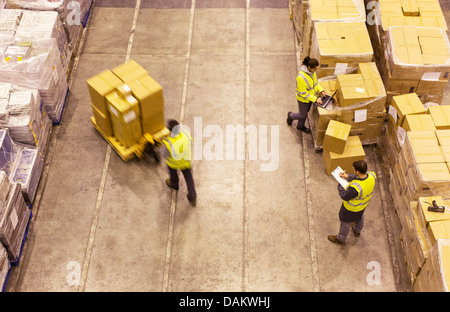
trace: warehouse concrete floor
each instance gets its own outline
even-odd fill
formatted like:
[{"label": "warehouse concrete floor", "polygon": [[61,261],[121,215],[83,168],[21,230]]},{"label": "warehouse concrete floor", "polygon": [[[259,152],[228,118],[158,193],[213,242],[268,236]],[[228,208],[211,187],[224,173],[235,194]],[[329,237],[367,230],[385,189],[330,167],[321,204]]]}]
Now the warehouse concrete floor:
[{"label": "warehouse concrete floor", "polygon": [[[45,168],[32,209],[34,214],[20,264],[12,269],[7,291],[25,292],[36,291],[145,291],[150,292],[177,291],[285,291],[289,292],[332,291],[411,291],[399,237],[400,228],[388,189],[386,177],[376,146],[365,146],[369,168],[377,172],[378,182],[366,216],[365,227],[359,239],[350,234],[345,247],[327,241],[327,234],[337,234],[339,226],[338,213],[341,202],[334,179],[326,174],[321,152],[315,152],[311,138],[286,125],[286,112],[297,108],[294,90],[299,58],[287,0],[273,1],[266,0],[104,1],[96,0],[71,82],[71,92],[61,125],[54,126]],[[204,150],[194,155],[193,170],[198,196],[196,208],[188,204],[184,179],[176,193],[164,184],[168,174],[165,164],[156,165],[142,160],[123,161],[92,126],[90,100],[86,79],[106,69],[111,69],[131,58],[141,64],[164,89],[166,118],[179,119],[193,130],[194,139]],[[213,144],[225,141],[226,130],[240,125],[255,129],[259,140],[249,136],[244,144],[247,153],[257,152],[255,158],[233,156],[230,144]]]}]

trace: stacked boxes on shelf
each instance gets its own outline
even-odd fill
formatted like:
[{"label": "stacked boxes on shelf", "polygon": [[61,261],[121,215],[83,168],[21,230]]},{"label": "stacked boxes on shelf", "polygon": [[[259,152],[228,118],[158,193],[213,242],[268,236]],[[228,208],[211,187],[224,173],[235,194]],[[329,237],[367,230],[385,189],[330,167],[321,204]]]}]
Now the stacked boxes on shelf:
[{"label": "stacked boxes on shelf", "polygon": [[22,243],[30,216],[30,211],[23,198],[20,185],[17,183],[10,183],[6,173],[0,172],[1,182],[2,188],[7,192],[2,192],[0,202],[0,241],[6,249],[8,254],[8,258],[12,263],[19,259]]},{"label": "stacked boxes on shelf", "polygon": [[365,0],[368,12],[368,28],[372,42],[376,61],[382,75],[388,96],[386,104],[389,105],[393,96],[408,93],[416,93],[423,103],[432,102],[441,103],[448,80],[450,47],[446,33],[447,26],[438,0],[380,0],[374,5],[368,5],[370,1]]},{"label": "stacked boxes on shelf", "polygon": [[359,137],[362,144],[368,144],[377,143],[380,138],[386,115],[385,105],[386,93],[375,63],[371,63],[359,63],[356,74],[338,75],[336,80],[323,80],[319,82],[328,94],[333,94],[335,90],[338,90],[335,99],[335,103],[328,105],[325,109],[315,106],[311,109],[310,118],[312,132],[316,150],[322,147],[324,135],[330,120],[334,120],[351,125],[350,135],[354,135]]},{"label": "stacked boxes on shelf", "polygon": [[30,89],[18,88],[10,83],[0,83],[0,125],[4,128],[8,128],[10,135],[14,142],[33,147],[39,147],[41,154],[45,154],[45,152],[51,127],[51,121],[41,109],[41,98],[37,89]]},{"label": "stacked boxes on shelf", "polygon": [[61,118],[68,89],[66,74],[62,65],[57,44],[56,39],[52,38],[50,39],[42,39],[24,44],[18,43],[9,43],[4,46],[3,54],[6,62],[0,62],[0,81],[14,84],[19,87],[38,89],[43,103],[43,110],[53,122],[58,122]]},{"label": "stacked boxes on shelf", "polygon": [[92,108],[96,125],[106,137],[110,137],[118,140],[126,148],[132,146],[137,143],[143,135],[147,133],[152,135],[164,129],[164,102],[162,88],[158,83],[149,76],[147,71],[134,61],[132,60],[118,66],[112,70],[107,70],[87,80],[92,104]]},{"label": "stacked boxes on shelf", "polygon": [[93,0],[76,0],[78,1],[64,0],[51,1],[43,0],[7,0],[7,7],[11,9],[24,9],[38,11],[53,11],[58,13],[61,22],[66,33],[70,52],[73,52],[77,44],[77,41],[82,31],[82,24],[87,19]]},{"label": "stacked boxes on shelf", "polygon": [[23,198],[27,204],[32,204],[42,172],[43,168],[43,158],[38,148],[24,147],[17,144],[10,137],[8,130],[4,129],[0,129],[0,172],[5,172],[12,183],[18,183],[22,192]]}]

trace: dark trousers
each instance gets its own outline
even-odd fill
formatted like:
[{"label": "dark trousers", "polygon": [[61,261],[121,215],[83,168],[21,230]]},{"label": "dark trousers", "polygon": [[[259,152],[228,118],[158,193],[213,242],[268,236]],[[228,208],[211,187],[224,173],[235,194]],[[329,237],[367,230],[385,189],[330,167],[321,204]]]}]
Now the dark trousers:
[{"label": "dark trousers", "polygon": [[[181,170],[182,173],[186,182],[187,187],[189,196],[192,200],[196,200],[196,193],[195,186],[191,169],[184,169],[186,170]],[[171,186],[179,188],[179,185],[178,170],[167,167],[169,168],[170,178],[170,182]]]},{"label": "dark trousers", "polygon": [[297,129],[299,129],[303,128],[305,124],[305,120],[307,119],[308,113],[311,107],[312,103],[313,102],[305,103],[301,102],[297,100],[299,109],[299,113],[291,113],[289,117],[293,120],[298,120],[297,125]]}]

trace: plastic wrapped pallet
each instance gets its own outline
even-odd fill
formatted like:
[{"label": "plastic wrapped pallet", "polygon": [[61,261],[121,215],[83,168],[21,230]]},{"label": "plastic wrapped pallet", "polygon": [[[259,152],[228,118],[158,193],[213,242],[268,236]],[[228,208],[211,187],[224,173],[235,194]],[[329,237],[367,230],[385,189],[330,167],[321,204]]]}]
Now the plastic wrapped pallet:
[{"label": "plastic wrapped pallet", "polygon": [[70,55],[67,37],[61,21],[57,12],[51,11],[33,11],[23,10],[22,17],[15,36],[18,41],[32,41],[38,39],[44,39],[55,38],[57,43],[64,72],[67,72],[69,62],[71,57]]},{"label": "plastic wrapped pallet", "polygon": [[17,156],[17,161],[16,159],[15,165],[10,175],[10,179],[12,182],[16,182],[20,184],[22,193],[26,203],[30,204],[33,202],[42,172],[43,168],[43,161],[39,153],[39,150],[35,148],[21,148]]},{"label": "plastic wrapped pallet", "polygon": [[317,71],[318,78],[331,75],[335,75],[341,73],[348,73],[356,71],[359,63],[371,62],[373,57],[373,52],[367,30],[364,22],[318,22],[314,24],[314,29],[311,42],[310,57],[316,58],[319,62],[321,66]]},{"label": "plastic wrapped pallet", "polygon": [[[51,122],[47,115],[42,110],[40,95],[37,89],[26,89],[14,86],[8,83],[0,83],[0,125],[4,128],[8,128],[10,135],[14,142],[23,144],[32,147],[40,147],[41,154],[44,154],[51,127]],[[4,94],[1,93],[3,89]]]},{"label": "plastic wrapped pallet", "polygon": [[9,175],[13,169],[15,160],[18,152],[18,147],[12,140],[7,129],[0,129],[0,170],[5,171]]},{"label": "plastic wrapped pallet", "polygon": [[7,205],[3,207],[0,207],[0,240],[6,248],[8,252],[8,257],[11,262],[17,261],[19,259],[21,246],[30,216],[30,211],[23,198],[21,191],[21,186],[17,183],[11,183],[11,187],[7,199]]},{"label": "plastic wrapped pallet", "polygon": [[22,10],[2,9],[0,12],[0,41],[11,41],[15,38],[16,31],[19,25],[22,14]]},{"label": "plastic wrapped pallet", "polygon": [[34,88],[38,89],[44,105],[44,110],[52,121],[59,121],[63,111],[65,99],[67,92],[67,84],[66,73],[63,68],[55,38],[47,39],[35,40],[31,43],[23,44],[15,42],[0,44],[0,52],[6,62],[0,62],[0,81],[7,82],[26,88]]},{"label": "plastic wrapped pallet", "polygon": [[310,1],[308,0],[294,0],[293,11],[293,22],[296,35],[299,42],[302,42],[304,24],[307,17],[307,10],[310,6]]},{"label": "plastic wrapped pallet", "polygon": [[450,73],[450,43],[445,31],[438,28],[414,27],[395,27],[391,26],[387,33],[385,57],[377,62],[389,95],[390,93],[394,95],[413,92],[417,93],[422,102],[425,103],[430,101],[440,103],[443,97]]},{"label": "plastic wrapped pallet", "polygon": [[11,264],[8,258],[8,255],[7,251],[4,247],[4,246],[0,244],[0,289],[4,289],[6,286],[7,279],[9,271],[11,267]]},{"label": "plastic wrapped pallet", "polygon": [[39,11],[55,11],[59,13],[59,18],[63,25],[66,33],[70,51],[73,51],[82,30],[82,25],[86,20],[93,1],[94,0],[79,0],[75,1],[67,0],[59,0],[50,2],[46,0],[7,0],[9,8],[24,9]]},{"label": "plastic wrapped pallet", "polygon": [[319,79],[319,82],[328,94],[333,94],[335,90],[338,90],[334,103],[328,105],[325,109],[315,106],[310,111],[310,121],[315,145],[315,149],[321,149],[324,137],[324,134],[330,120],[334,120],[351,125],[351,130],[350,135],[357,135],[363,144],[369,144],[378,143],[384,123],[386,115],[385,107],[386,93],[380,76],[376,67],[375,63],[359,63],[357,69],[357,74],[342,75],[338,75],[336,80],[332,79],[328,80],[330,76]]},{"label": "plastic wrapped pallet", "polygon": [[438,0],[379,0],[377,1],[365,0],[368,16],[368,29],[371,36],[373,46],[376,56],[382,53],[386,39],[386,34],[390,26],[413,26],[424,27],[441,28],[447,31],[447,25],[441,8]]},{"label": "plastic wrapped pallet", "polygon": [[366,22],[366,16],[363,0],[330,1],[328,0],[309,0],[310,5],[306,12],[306,17],[303,22],[302,43],[302,58],[310,54],[311,40],[315,22]]}]

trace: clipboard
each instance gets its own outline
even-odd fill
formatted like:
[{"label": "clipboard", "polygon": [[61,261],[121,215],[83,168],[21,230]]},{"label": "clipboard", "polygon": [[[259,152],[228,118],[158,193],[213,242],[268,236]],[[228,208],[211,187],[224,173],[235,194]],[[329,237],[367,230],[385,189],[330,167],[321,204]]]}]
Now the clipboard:
[{"label": "clipboard", "polygon": [[333,170],[331,174],[339,183],[345,189],[349,184],[350,183],[346,180],[340,177],[339,174],[342,172],[344,172],[342,168],[339,166],[334,170]]},{"label": "clipboard", "polygon": [[333,98],[335,94],[336,94],[338,90],[334,90],[336,91],[330,96],[331,95],[326,95],[326,96],[322,98],[322,104],[320,104],[316,102],[317,106],[322,107],[320,108],[325,108],[328,104],[334,101]]}]

